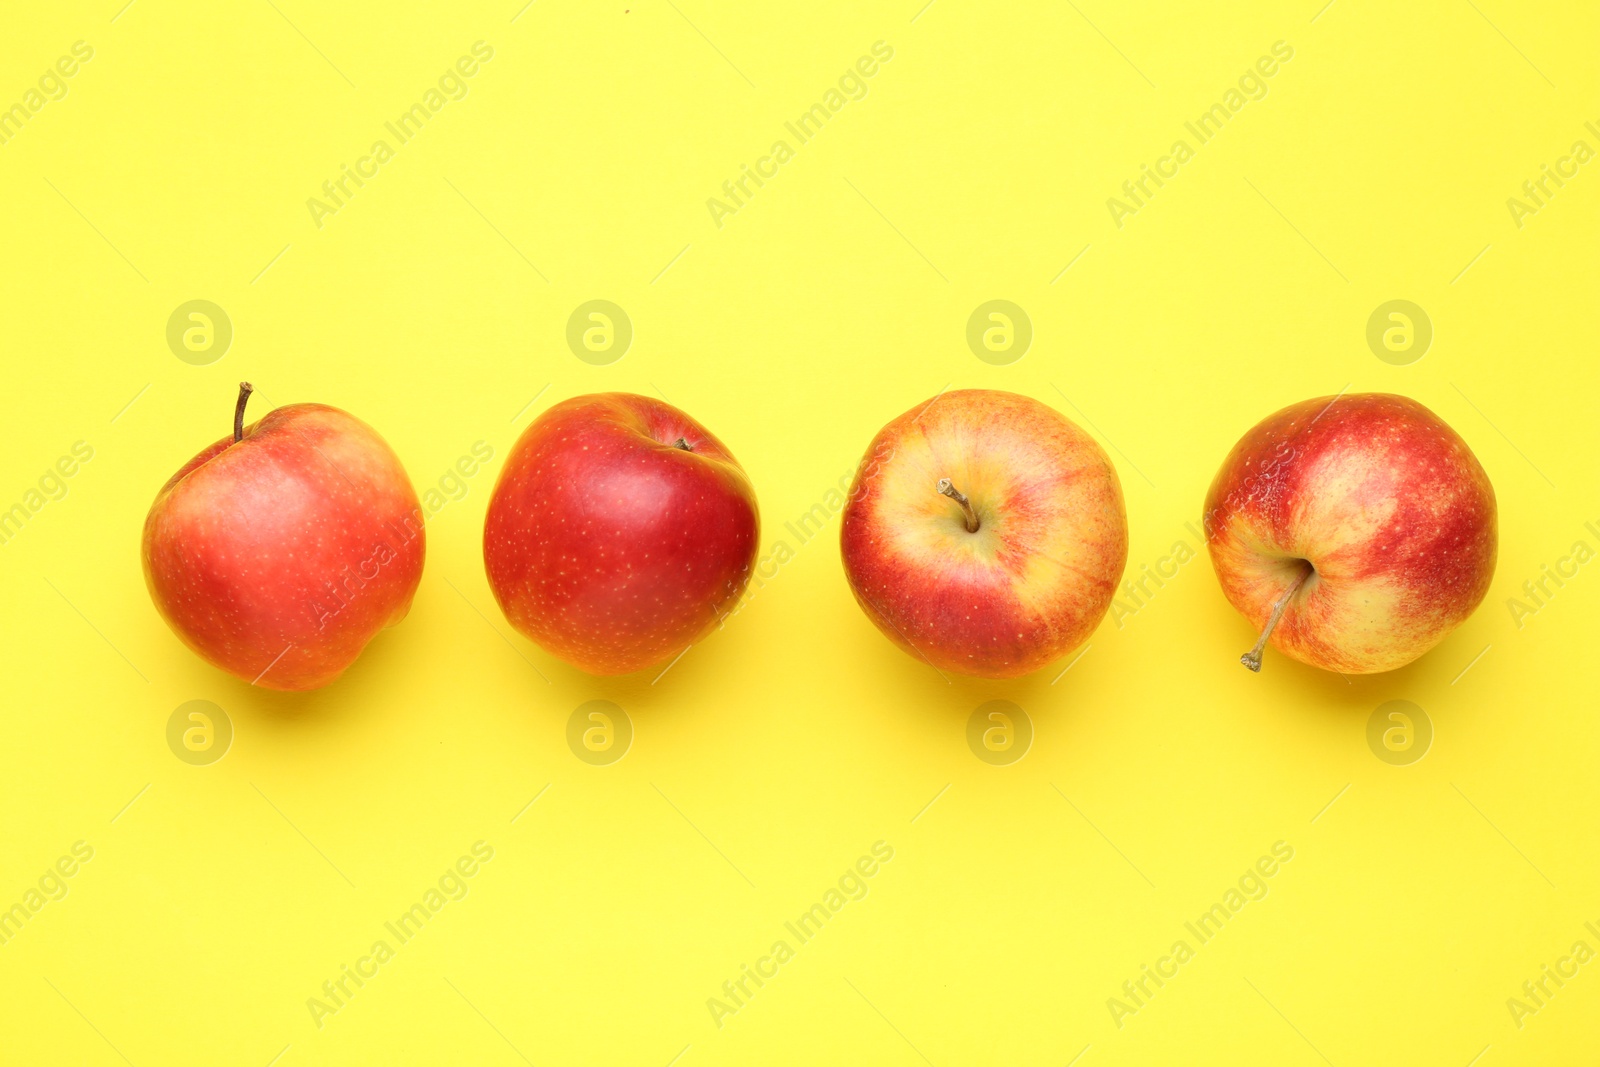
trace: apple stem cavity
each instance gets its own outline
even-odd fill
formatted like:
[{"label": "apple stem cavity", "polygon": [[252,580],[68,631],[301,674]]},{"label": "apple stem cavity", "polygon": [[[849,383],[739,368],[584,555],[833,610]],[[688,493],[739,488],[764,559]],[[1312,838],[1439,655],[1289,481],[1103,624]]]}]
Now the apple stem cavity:
[{"label": "apple stem cavity", "polygon": [[954,500],[961,506],[964,516],[966,530],[970,533],[977,533],[980,525],[978,517],[966,496],[954,487],[949,478],[939,480],[936,486],[938,492]]},{"label": "apple stem cavity", "polygon": [[254,387],[250,382],[241,382],[234,415],[233,430],[233,439],[236,443],[243,439],[243,419],[246,406]]},{"label": "apple stem cavity", "polygon": [[1240,658],[1241,663],[1253,672],[1259,673],[1261,668],[1262,654],[1272,632],[1279,622],[1289,603],[1306,581],[1315,571],[1314,567],[1307,564],[1300,574],[1280,598],[1275,602],[1271,614],[1254,647]]}]

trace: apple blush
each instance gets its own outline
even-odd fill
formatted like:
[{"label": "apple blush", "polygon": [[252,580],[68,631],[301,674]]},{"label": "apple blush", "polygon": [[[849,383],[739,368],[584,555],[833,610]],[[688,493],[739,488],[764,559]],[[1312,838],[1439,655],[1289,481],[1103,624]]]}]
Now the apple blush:
[{"label": "apple blush", "polygon": [[312,690],[337,680],[379,631],[405,618],[424,567],[424,531],[417,496],[397,456],[372,428],[344,411],[318,403],[279,407],[248,427],[242,422],[252,386],[241,382],[231,433],[197,454],[161,488],[143,524],[142,568],[155,606],[178,637],[204,660],[254,685],[281,690]]},{"label": "apple blush", "polygon": [[1463,439],[1426,407],[1408,398],[1387,394],[1353,394],[1302,401],[1269,416],[1245,434],[1226,457],[1205,499],[1205,527],[1210,557],[1226,598],[1259,632],[1257,643],[1240,661],[1257,672],[1267,643],[1301,663],[1347,674],[1375,673],[1403,667],[1434,647],[1470,615],[1486,595],[1497,561],[1496,499],[1487,475]]}]

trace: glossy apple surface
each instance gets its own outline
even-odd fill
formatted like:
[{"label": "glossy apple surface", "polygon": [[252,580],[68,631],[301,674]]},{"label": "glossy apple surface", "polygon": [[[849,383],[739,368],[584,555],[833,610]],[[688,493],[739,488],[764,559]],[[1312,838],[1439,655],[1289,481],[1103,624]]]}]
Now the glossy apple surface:
[{"label": "glossy apple surface", "polygon": [[685,413],[664,402],[630,393],[608,393],[575,397],[551,407],[526,429],[507,458],[489,502],[482,541],[489,585],[510,624],[553,655],[593,675],[625,674],[667,662],[710,632],[737,602],[751,575],[759,540],[759,517],[754,491],[742,468],[721,441]]},{"label": "glossy apple surface", "polygon": [[378,632],[406,616],[424,566],[424,534],[417,496],[397,456],[373,429],[345,411],[316,403],[284,406],[203,450],[179,470],[158,493],[144,524],[142,557],[147,586],[159,612],[184,643],[210,663],[256,685],[285,691],[323,687],[338,678]]},{"label": "glossy apple surface", "polygon": [[[1240,440],[1225,459],[1207,495],[1205,520],[1210,556],[1225,595],[1259,633],[1282,603],[1281,617],[1270,633],[1270,646],[1303,663],[1348,674],[1381,672],[1405,666],[1435,646],[1470,614],[1485,596],[1495,568],[1497,544],[1496,501],[1489,479],[1466,443],[1429,409],[1409,398],[1387,394],[1357,394],[1305,400],[1267,417]],[[1259,650],[1245,657],[1246,666],[1259,670]]]},{"label": "glossy apple surface", "polygon": [[[1029,397],[989,389],[944,393],[894,419],[875,437],[858,469],[842,521],[841,548],[848,580],[860,606],[891,642],[939,669],[993,678],[1015,677],[1037,670],[1083,643],[1106,613],[1126,563],[1128,535],[1120,482],[1107,456],[1090,436],[1055,410]],[[940,489],[966,496],[967,506]]]}]

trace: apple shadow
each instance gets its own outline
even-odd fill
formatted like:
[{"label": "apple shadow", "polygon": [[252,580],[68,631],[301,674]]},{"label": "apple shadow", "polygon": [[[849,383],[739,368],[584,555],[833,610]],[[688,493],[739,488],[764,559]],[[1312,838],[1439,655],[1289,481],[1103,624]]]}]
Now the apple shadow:
[{"label": "apple shadow", "polygon": [[354,661],[337,679],[322,687],[308,690],[281,690],[251,683],[220,671],[216,672],[226,679],[228,707],[248,711],[258,722],[285,727],[327,721],[331,715],[352,716],[370,713],[371,694],[389,678],[403,672],[403,665],[414,658],[406,633],[397,633],[398,625],[377,633]]},{"label": "apple shadow", "polygon": [[[718,647],[717,635],[713,634],[689,646],[674,658],[631,673],[618,675],[593,675],[546,655],[548,662],[565,677],[556,681],[564,681],[569,689],[592,694],[588,699],[607,699],[619,705],[636,718],[648,717],[664,705],[683,702],[684,685],[675,684],[678,679],[693,672],[706,670],[715,677],[724,671],[718,664],[729,651]],[[684,664],[691,656],[698,660],[693,664]]]},{"label": "apple shadow", "polygon": [[276,690],[252,684],[239,679],[229,678],[229,689],[224,706],[237,721],[244,720],[255,726],[275,732],[284,732],[326,723],[332,715],[347,715],[357,702],[350,699],[347,691],[353,666],[343,676],[321,689],[298,691]]},{"label": "apple shadow", "polygon": [[1415,693],[1420,686],[1420,680],[1427,668],[1427,654],[1408,664],[1394,670],[1370,674],[1349,675],[1304,664],[1281,654],[1263,662],[1262,673],[1273,669],[1290,674],[1294,684],[1315,693],[1319,699],[1305,701],[1300,710],[1319,712],[1342,718],[1357,714],[1364,717],[1385,701]]},{"label": "apple shadow", "polygon": [[974,710],[994,700],[1008,701],[1020,707],[1036,725],[1042,721],[1062,722],[1077,710],[1060,698],[1068,694],[1067,679],[1062,679],[1062,685],[1052,688],[1052,683],[1081,650],[1081,646],[1039,670],[1014,678],[995,679],[960,673],[936,666],[884,639],[875,629],[863,629],[862,639],[878,646],[859,666],[873,676],[873,688],[907,696],[898,702],[902,717],[919,728],[945,737],[951,731],[963,733]]},{"label": "apple shadow", "polygon": [[1008,700],[1023,708],[1035,719],[1057,710],[1045,698],[1052,690],[1051,679],[1059,676],[1059,667],[1053,663],[1037,671],[1013,679],[991,679],[945,672],[950,681],[953,702],[968,714],[983,703],[998,699]]}]

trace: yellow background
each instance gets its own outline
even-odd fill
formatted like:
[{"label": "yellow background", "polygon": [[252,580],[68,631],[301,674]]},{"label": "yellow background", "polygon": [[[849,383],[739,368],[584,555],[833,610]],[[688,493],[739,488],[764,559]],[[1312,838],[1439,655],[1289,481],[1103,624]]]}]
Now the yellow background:
[{"label": "yellow background", "polygon": [[[1505,1003],[1600,920],[1593,656],[1600,577],[1591,563],[1518,628],[1506,602],[1581,539],[1597,549],[1594,322],[1600,163],[1591,162],[1519,229],[1505,202],[1600,121],[1593,10],[1478,0],[1201,5],[898,3],[715,6],[702,0],[352,5],[107,0],[10,8],[0,38],[0,104],[18,100],[79,39],[95,54],[0,151],[4,373],[0,508],[16,503],[80,439],[95,455],[0,551],[6,708],[0,758],[0,906],[10,906],[80,839],[95,856],[0,952],[4,1063],[629,1063],[1526,1064],[1579,1063],[1600,1036],[1600,964],[1590,963],[1519,1029]],[[1073,669],[1002,684],[940,676],[884,641],[851,601],[830,527],[803,546],[784,528],[833,488],[886,420],[948,387],[1015,389],[1058,407],[1107,445],[1127,494],[1131,578],[1184,542],[1218,462],[1247,426],[1289,402],[1346,389],[1399,391],[1423,401],[1467,438],[1492,477],[1500,504],[1500,568],[1480,611],[1416,665],[1349,680],[1269,655],[1259,677],[1236,662],[1253,637],[1200,556],[1119,627],[1109,617]],[[255,690],[192,657],[153,611],[138,566],[140,523],[164,479],[227,428],[237,381],[258,385],[257,407],[321,400],[378,427],[426,491],[481,439],[496,455],[430,523],[427,567],[411,613],[330,689],[300,696]],[[556,399],[612,388],[666,396],[728,442],[759,489],[764,553],[795,549],[732,623],[655,680],[586,678],[509,631],[484,583],[478,536],[491,483],[518,432]],[[320,1030],[305,1005],[479,839],[495,859]],[[1106,203],[1280,39],[1295,56],[1138,214],[1114,225]],[[1280,839],[1296,856],[1138,1015],[1114,1023],[1106,1005]],[[320,230],[305,204],[480,39],[495,57]],[[895,858],[737,1014],[715,1026],[706,1005],[880,839]],[[881,39],[894,59],[720,229],[705,204]],[[590,767],[566,747],[567,717],[591,698],[625,708],[636,736],[620,763]],[[618,363],[582,363],[563,340],[572,309],[600,297],[626,309],[636,338]],[[1418,363],[1382,363],[1364,341],[1373,308],[1401,297],[1427,310],[1436,338]],[[981,363],[964,341],[971,310],[997,297],[1025,308],[1036,336],[1017,363]],[[1022,706],[1036,735],[1020,762],[991,767],[967,748],[967,717],[991,698]],[[167,317],[192,298],[224,307],[236,334],[221,361],[192,367],[167,348]],[[1420,763],[1391,767],[1367,748],[1368,716],[1395,698],[1424,708],[1436,735]],[[172,710],[199,698],[224,708],[236,737],[219,763],[187,766],[164,740]]]}]

